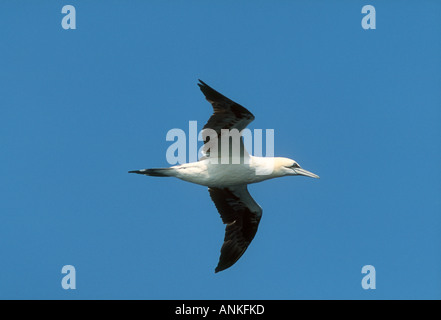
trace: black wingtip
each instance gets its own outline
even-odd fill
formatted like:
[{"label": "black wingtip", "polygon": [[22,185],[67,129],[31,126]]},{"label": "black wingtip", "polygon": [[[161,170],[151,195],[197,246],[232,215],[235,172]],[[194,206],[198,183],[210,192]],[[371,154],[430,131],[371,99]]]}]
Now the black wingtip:
[{"label": "black wingtip", "polygon": [[205,97],[208,101],[219,101],[223,100],[226,101],[230,101],[230,99],[229,99],[208,85],[204,82],[202,80],[198,79],[201,82],[197,84],[200,88]]},{"label": "black wingtip", "polygon": [[202,88],[207,87],[209,87],[206,83],[199,79],[198,78],[199,83],[197,84],[201,89],[202,91]]},{"label": "black wingtip", "polygon": [[215,269],[215,273],[218,273],[227,269],[231,267],[233,265],[231,264],[232,265],[227,265],[218,263],[218,264]]}]

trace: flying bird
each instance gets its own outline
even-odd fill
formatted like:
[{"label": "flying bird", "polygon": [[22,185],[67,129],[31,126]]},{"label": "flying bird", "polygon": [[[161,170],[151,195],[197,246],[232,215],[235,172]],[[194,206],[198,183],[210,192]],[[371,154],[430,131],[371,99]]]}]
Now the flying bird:
[{"label": "flying bird", "polygon": [[[241,135],[238,142],[239,149],[234,149],[234,142],[232,138],[223,139],[227,132],[236,129],[240,132],[248,126],[254,119],[254,115],[245,108],[221,94],[200,80],[198,84],[207,101],[211,103],[214,112],[203,128],[202,134],[204,138],[203,157],[196,162],[182,164],[166,168],[145,169],[128,172],[150,176],[167,177],[175,177],[179,179],[208,187],[209,194],[219,213],[224,224],[226,224],[224,242],[221,248],[219,262],[215,269],[216,273],[234,265],[246,250],[256,234],[262,214],[262,209],[248,192],[247,185],[278,177],[300,175],[316,178],[320,178],[315,174],[303,169],[295,160],[279,157],[259,157],[250,155],[246,150]],[[228,147],[227,159],[226,164],[222,158],[226,154],[221,151]],[[223,141],[228,141],[226,148]]]}]

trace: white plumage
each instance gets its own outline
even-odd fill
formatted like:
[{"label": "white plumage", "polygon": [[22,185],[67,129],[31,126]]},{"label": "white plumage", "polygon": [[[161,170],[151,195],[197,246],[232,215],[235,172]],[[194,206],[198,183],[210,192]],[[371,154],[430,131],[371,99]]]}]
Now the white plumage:
[{"label": "white plumage", "polygon": [[208,187],[210,195],[217,208],[226,227],[224,243],[221,249],[221,254],[218,265],[214,271],[218,272],[230,267],[241,257],[256,234],[262,213],[261,207],[256,203],[247,190],[247,185],[282,176],[302,175],[317,178],[318,176],[301,168],[296,161],[287,158],[275,157],[254,157],[245,150],[241,137],[239,142],[240,148],[239,154],[229,154],[226,165],[221,159],[223,145],[219,142],[217,150],[210,150],[211,144],[207,138],[209,131],[214,132],[220,142],[221,129],[235,129],[242,131],[250,122],[254,120],[254,116],[245,108],[224,96],[201,81],[199,85],[207,100],[212,104],[214,113],[203,128],[207,134],[203,136],[205,140],[204,149],[205,156],[200,161],[178,165],[168,168],[146,169],[128,172],[152,176],[173,177]]}]

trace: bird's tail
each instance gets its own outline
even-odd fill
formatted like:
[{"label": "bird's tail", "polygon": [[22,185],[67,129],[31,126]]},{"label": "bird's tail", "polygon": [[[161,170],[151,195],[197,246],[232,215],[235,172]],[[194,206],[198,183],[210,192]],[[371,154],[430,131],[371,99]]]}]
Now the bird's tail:
[{"label": "bird's tail", "polygon": [[163,177],[167,177],[174,176],[174,170],[171,168],[155,168],[153,169],[146,169],[131,171],[128,172],[130,173],[134,173],[146,175],[151,176]]}]

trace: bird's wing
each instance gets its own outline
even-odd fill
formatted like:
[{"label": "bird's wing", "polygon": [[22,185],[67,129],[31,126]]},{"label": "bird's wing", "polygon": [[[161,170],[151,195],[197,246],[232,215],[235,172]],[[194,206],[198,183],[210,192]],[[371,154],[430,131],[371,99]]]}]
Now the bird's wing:
[{"label": "bird's wing", "polygon": [[[203,128],[202,134],[204,141],[204,145],[203,152],[208,154],[209,150],[205,147],[208,141],[205,129],[211,129],[215,131],[217,135],[219,148],[220,146],[221,129],[236,129],[240,132],[247,127],[247,125],[254,120],[254,116],[250,111],[221,94],[202,81],[200,79],[198,84],[205,97],[212,105],[214,112]],[[242,137],[240,140],[241,150],[246,151],[243,145]]]},{"label": "bird's wing", "polygon": [[215,272],[219,272],[232,266],[244,253],[256,234],[262,214],[262,209],[251,196],[247,189],[247,185],[242,185],[238,186],[225,188],[209,188],[210,195],[221,216],[223,222],[226,226],[224,242],[221,249],[221,254]]}]

